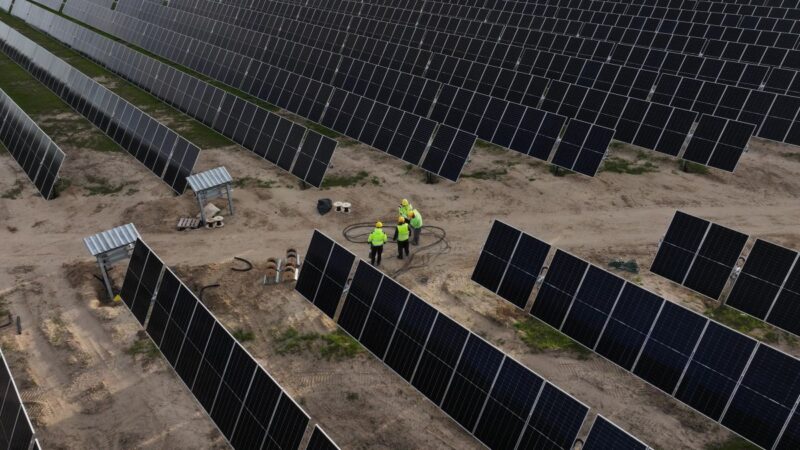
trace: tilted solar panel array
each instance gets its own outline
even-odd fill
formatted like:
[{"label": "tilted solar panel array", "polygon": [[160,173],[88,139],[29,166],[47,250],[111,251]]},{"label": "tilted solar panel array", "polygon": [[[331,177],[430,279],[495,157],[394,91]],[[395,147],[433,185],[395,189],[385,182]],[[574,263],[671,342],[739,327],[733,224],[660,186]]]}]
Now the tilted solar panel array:
[{"label": "tilted solar panel array", "polygon": [[0,49],[31,74],[143,164],[178,194],[182,194],[186,186],[186,177],[190,175],[199,154],[199,148],[123,99],[4,23],[0,23]]},{"label": "tilted solar panel array", "polygon": [[[795,449],[800,442],[800,360],[661,297],[564,251],[556,250],[529,313],[600,355],[765,449]],[[738,248],[739,239],[728,231],[708,231],[706,238],[719,244],[702,252],[711,264],[723,264],[728,260],[722,257]],[[495,221],[479,261],[479,267],[486,251],[508,255],[508,243],[503,249],[499,242],[515,242],[515,237],[521,236],[529,240],[535,239],[507,225]],[[503,277],[501,271],[484,269],[478,282],[490,288]],[[531,271],[541,267],[541,255],[547,244],[537,241]],[[693,222],[697,231],[706,232],[708,223]],[[518,307],[520,302],[508,299]],[[526,296],[521,303],[523,308],[527,300]]]},{"label": "tilted solar panel array", "polygon": [[345,299],[341,298],[356,256],[318,231],[314,231],[296,287],[298,292],[338,323],[341,328],[364,345],[367,349],[451,417],[468,432],[492,449],[571,448],[584,421],[588,408],[481,338],[463,327],[387,276],[363,261],[359,261]]},{"label": "tilted solar panel array", "polygon": [[120,294],[123,301],[200,404],[234,449],[298,449],[305,434],[310,418],[273,379],[186,286],[140,238],[134,248]]},{"label": "tilted solar panel array", "polygon": [[650,270],[655,273],[714,299],[719,298],[747,241],[748,236],[733,230],[687,214],[677,210],[660,246]]},{"label": "tilted solar panel array", "polygon": [[581,450],[648,450],[649,447],[599,414],[593,424]]},{"label": "tilted solar panel array", "polygon": [[[100,8],[83,0],[74,0],[66,4],[64,13],[92,26],[252,95],[318,123],[331,127],[336,131],[422,168],[439,166],[436,162],[426,164],[428,144],[437,132],[437,124],[423,117],[314,80],[294,72],[272,66],[257,60],[134,18],[115,11]],[[459,148],[451,146],[444,163],[450,166],[442,167],[437,174],[444,177],[460,173],[466,161],[461,155],[468,155],[476,136],[457,130]],[[440,124],[438,133],[451,127]]]},{"label": "tilted solar panel array", "polygon": [[57,181],[59,172],[66,155],[4,91],[0,88],[0,140],[40,193],[44,199],[48,200],[54,197],[56,193],[54,188]]},{"label": "tilted solar panel array", "polygon": [[305,128],[236,96],[152,58],[41,8],[25,0],[17,0],[11,13],[59,40],[162,100],[201,122],[258,155],[315,187],[320,187],[337,144],[335,140]]},{"label": "tilted solar panel array", "polygon": [[[282,54],[300,47],[298,42],[335,52],[358,58],[413,74],[410,81],[400,79],[399,85],[415,84],[429,88],[433,79],[440,84],[442,76],[459,87],[464,80],[469,80],[477,94],[457,92],[468,96],[461,98],[447,91],[446,84],[436,104],[451,104],[463,119],[461,126],[471,123],[465,113],[467,107],[484,115],[476,132],[481,138],[506,146],[491,133],[496,122],[504,120],[502,107],[498,108],[496,95],[513,82],[520,88],[534,91],[520,99],[525,106],[535,107],[545,89],[550,97],[567,92],[552,83],[547,87],[547,79],[581,83],[570,96],[571,108],[556,109],[561,99],[544,99],[541,107],[560,114],[570,111],[579,119],[590,121],[597,118],[597,111],[609,95],[607,84],[614,83],[613,104],[605,110],[614,114],[612,124],[607,118],[599,125],[617,129],[614,138],[676,156],[697,114],[679,110],[652,109],[643,122],[643,109],[649,108],[646,100],[659,79],[659,73],[677,73],[706,80],[700,100],[693,104],[695,113],[742,121],[754,125],[758,135],[768,139],[800,144],[800,128],[796,116],[798,107],[792,97],[725,86],[724,82],[759,89],[770,69],[730,62],[705,63],[708,59],[680,54],[671,59],[663,55],[654,54],[637,63],[627,56],[621,61],[611,52],[595,55],[597,42],[587,38],[576,50],[575,55],[596,56],[596,61],[588,61],[578,57],[499,44],[495,41],[485,41],[477,46],[470,44],[482,39],[483,33],[477,32],[477,38],[453,35],[431,40],[429,48],[418,49],[417,41],[402,42],[411,46],[399,53],[387,42],[397,37],[410,35],[399,29],[379,36],[380,40],[370,40],[349,31],[386,30],[391,27],[371,25],[364,29],[360,18],[344,14],[334,15],[327,11],[308,13],[310,5],[276,12],[268,17],[255,11],[238,10],[233,22],[270,32],[270,37],[243,27],[228,35],[209,31],[229,28],[197,17],[185,32],[205,36],[210,33],[215,42],[225,42],[243,48],[243,52],[265,52],[262,48],[252,46],[248,42],[275,42]],[[193,11],[231,22],[231,7],[199,0],[188,0],[181,2],[170,2],[169,6]],[[735,166],[745,145],[733,145],[722,136],[720,146],[728,150],[726,158],[695,159],[727,171]],[[154,21],[171,19],[161,5],[139,2],[143,10],[137,10],[135,2],[122,7],[128,12]],[[436,55],[426,61],[430,51],[447,52],[452,49],[461,49],[454,54],[468,59],[454,62],[452,56]],[[666,124],[672,126],[663,131],[663,143],[653,131]],[[302,10],[305,21],[296,21],[289,13],[299,15]],[[646,61],[660,61],[657,67],[643,66]],[[333,69],[338,65],[330,58],[323,58],[323,65],[333,62]],[[619,120],[623,108],[631,120]],[[563,47],[550,42],[548,49],[554,51]],[[531,74],[543,77],[526,84],[525,77],[530,81]],[[292,44],[277,44],[279,35]],[[350,63],[339,68],[354,73]],[[362,68],[359,64],[353,76],[361,76]],[[431,116],[436,120],[446,120],[448,115]],[[437,69],[449,58],[446,70]],[[347,31],[332,31],[334,26]],[[617,87],[631,86],[621,92]],[[392,61],[398,54],[403,60]],[[423,33],[420,38],[428,39],[428,34]],[[378,48],[374,53],[364,49]],[[633,141],[638,129],[640,137]],[[324,27],[309,23],[323,23]],[[304,50],[297,54],[309,54]],[[642,66],[653,70],[641,70]],[[610,56],[612,63],[605,62]]]},{"label": "tilted solar panel array", "polygon": [[[342,46],[341,52],[349,48],[374,47],[364,44],[365,39],[343,38],[341,32],[322,32],[327,27],[336,27],[368,35],[378,39],[407,45],[420,55],[429,50],[492,64],[488,73],[511,70],[529,72],[550,78],[575,81],[599,75],[612,81],[620,69],[637,79],[638,88],[628,94],[645,100],[661,74],[676,74],[706,82],[706,90],[725,88],[725,84],[750,88],[743,91],[746,99],[750,89],[760,89],[763,84],[767,92],[750,92],[751,98],[736,113],[756,126],[760,137],[800,145],[796,121],[798,108],[791,98],[771,93],[800,95],[800,78],[794,70],[717,60],[674,52],[651,50],[644,54],[624,44],[600,43],[594,39],[517,29],[512,32],[505,28],[479,22],[460,31],[469,36],[415,28],[410,24],[385,22],[355,16],[356,12],[334,14],[329,11],[296,5],[283,9],[278,2],[269,2],[275,14],[266,16],[253,11],[237,12],[236,19],[246,25],[284,33],[286,38],[298,42],[316,41],[314,45]],[[738,95],[736,90],[728,90],[720,101],[720,92],[703,96],[713,102],[709,105],[699,105],[696,112],[709,115],[708,106],[729,114],[728,101]],[[231,20],[221,13],[231,9],[227,4],[225,8],[196,6],[194,11]],[[187,0],[183,2],[171,2],[170,6],[188,9],[193,5],[211,5],[203,0]],[[788,121],[791,125],[778,134],[775,122]],[[407,21],[410,14],[389,14],[393,18],[400,17]],[[385,42],[379,42],[378,48],[388,48]],[[298,16],[304,21],[291,21]],[[770,108],[774,101],[780,104]],[[507,43],[497,43],[507,38]],[[495,80],[497,75],[486,78]],[[463,67],[455,66],[456,72]]]},{"label": "tilted solar panel array", "polygon": [[0,371],[0,447],[11,450],[18,449],[41,448],[37,439],[27,411],[23,403],[4,353],[0,350],[0,358],[3,362]]},{"label": "tilted solar panel array", "polygon": [[[719,299],[740,258],[748,238],[745,234],[678,211],[673,219],[661,244],[651,267],[651,271],[715,299]],[[725,299],[725,304],[792,333],[800,336],[800,266],[798,252],[757,238]]]}]

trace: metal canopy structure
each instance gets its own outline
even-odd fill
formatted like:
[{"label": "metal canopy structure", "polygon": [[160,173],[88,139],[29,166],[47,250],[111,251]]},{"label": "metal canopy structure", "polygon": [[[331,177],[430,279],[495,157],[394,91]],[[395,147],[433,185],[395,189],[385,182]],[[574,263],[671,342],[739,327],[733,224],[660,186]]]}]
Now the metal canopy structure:
[{"label": "metal canopy structure", "polygon": [[207,201],[214,198],[219,198],[223,197],[227,198],[229,212],[232,216],[234,213],[232,198],[232,185],[233,179],[224,166],[213,169],[192,175],[187,178],[187,182],[190,188],[195,194],[199,205],[201,218],[203,223],[207,223],[204,207]]},{"label": "metal canopy structure", "polygon": [[103,279],[105,285],[110,299],[114,297],[113,290],[108,273],[108,269],[115,263],[130,257],[134,245],[136,241],[140,236],[134,224],[130,223],[84,238],[84,244],[92,255],[96,257]]}]

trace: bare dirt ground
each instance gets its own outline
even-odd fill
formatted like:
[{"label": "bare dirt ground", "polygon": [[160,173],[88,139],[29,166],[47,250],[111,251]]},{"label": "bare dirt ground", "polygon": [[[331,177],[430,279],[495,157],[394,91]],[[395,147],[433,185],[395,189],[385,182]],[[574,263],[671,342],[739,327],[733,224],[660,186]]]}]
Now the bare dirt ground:
[{"label": "bare dirt ground", "polygon": [[[697,214],[743,232],[794,248],[800,248],[800,161],[797,149],[755,142],[735,173],[690,174],[680,171],[675,161],[620,148],[612,156],[655,166],[655,171],[638,175],[602,172],[594,180],[577,175],[553,176],[546,166],[523,156],[491,148],[477,148],[459,183],[425,184],[421,173],[400,161],[358,145],[339,146],[328,181],[357,176],[355,186],[301,190],[295,179],[235,146],[203,151],[196,171],[224,164],[238,182],[234,195],[236,213],[222,229],[179,232],[173,228],[177,217],[198,213],[191,193],[176,197],[133,158],[123,153],[104,153],[66,146],[67,160],[62,176],[74,180],[99,175],[124,188],[96,192],[87,187],[92,181],[76,183],[51,202],[43,201],[9,156],[0,150],[0,305],[22,320],[21,336],[10,327],[0,329],[0,339],[45,448],[173,449],[226,448],[223,438],[160,356],[137,351],[139,326],[123,306],[108,305],[93,261],[81,242],[84,236],[133,221],[149,245],[195,289],[216,282],[222,286],[206,291],[205,302],[230,329],[253,333],[245,345],[342,448],[480,448],[480,444],[395,374],[366,352],[345,356],[325,354],[326,341],[336,326],[286,285],[262,286],[265,259],[283,256],[290,246],[304,253],[313,229],[317,227],[364,258],[367,246],[347,243],[341,231],[351,223],[393,220],[399,198],[408,197],[423,214],[427,224],[445,227],[450,248],[448,253],[416,259],[426,265],[405,272],[397,278],[407,287],[577,398],[657,449],[698,449],[729,439],[731,433],[601,358],[570,350],[532,351],[514,326],[526,316],[468,279],[493,219],[497,217],[576,255],[605,267],[612,258],[637,260],[640,274],[619,274],[701,312],[714,304],[647,271],[657,244],[676,208]],[[320,197],[352,202],[354,213],[319,215],[314,207]],[[782,332],[754,330],[755,336],[769,332],[769,343],[800,356],[800,345]],[[231,272],[233,255],[247,258],[256,265],[252,272]],[[390,273],[402,267],[388,247],[383,269]],[[112,272],[118,287],[122,283],[123,263]],[[304,339],[286,341],[291,329]]]}]

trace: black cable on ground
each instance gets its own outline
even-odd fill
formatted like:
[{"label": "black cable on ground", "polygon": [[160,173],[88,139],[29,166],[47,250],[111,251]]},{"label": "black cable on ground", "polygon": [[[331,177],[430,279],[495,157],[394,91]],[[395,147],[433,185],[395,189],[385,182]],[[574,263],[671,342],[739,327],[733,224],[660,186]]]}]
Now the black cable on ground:
[{"label": "black cable on ground", "polygon": [[215,288],[220,287],[220,284],[217,283],[209,285],[205,286],[203,286],[199,291],[199,298],[202,303],[203,301],[203,295],[205,290],[211,288]]},{"label": "black cable on ground", "polygon": [[234,257],[234,260],[236,260],[244,262],[247,266],[248,267],[244,268],[231,267],[231,270],[239,272],[244,272],[249,271],[253,268],[253,264],[249,261],[243,258],[238,257]]},{"label": "black cable on ground", "polygon": [[[446,238],[447,234],[443,228],[437,226],[427,225],[423,225],[419,241],[426,244],[416,246],[410,245],[410,254],[401,268],[389,274],[390,276],[395,277],[413,269],[422,268],[429,266],[435,258],[449,252],[450,246]],[[348,225],[343,231],[343,236],[348,242],[360,244],[367,244],[368,237],[374,228],[374,223],[368,222]],[[384,258],[392,257],[390,252],[388,256],[385,252]],[[390,238],[389,241],[397,242]]]}]

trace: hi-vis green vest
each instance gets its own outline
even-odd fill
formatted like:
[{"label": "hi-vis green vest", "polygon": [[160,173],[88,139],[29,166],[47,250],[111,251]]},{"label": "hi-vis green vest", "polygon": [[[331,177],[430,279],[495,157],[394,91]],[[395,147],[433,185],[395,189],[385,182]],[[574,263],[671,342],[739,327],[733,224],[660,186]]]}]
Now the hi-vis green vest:
[{"label": "hi-vis green vest", "polygon": [[373,246],[382,246],[388,239],[387,235],[383,231],[383,230],[379,228],[375,228],[368,238],[368,242]]},{"label": "hi-vis green vest", "polygon": [[397,225],[398,234],[397,238],[398,242],[407,241],[409,238],[409,227],[407,223]]},{"label": "hi-vis green vest", "polygon": [[410,220],[410,224],[412,228],[418,229],[422,227],[423,226],[422,217],[420,213],[416,210],[414,210],[414,217]]},{"label": "hi-vis green vest", "polygon": [[403,219],[408,219],[408,215],[412,210],[413,212],[413,208],[410,204],[406,207],[401,205],[398,209],[398,214],[399,216],[405,218]]}]

